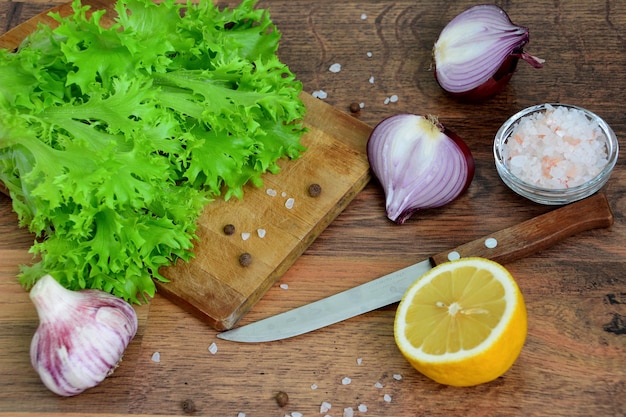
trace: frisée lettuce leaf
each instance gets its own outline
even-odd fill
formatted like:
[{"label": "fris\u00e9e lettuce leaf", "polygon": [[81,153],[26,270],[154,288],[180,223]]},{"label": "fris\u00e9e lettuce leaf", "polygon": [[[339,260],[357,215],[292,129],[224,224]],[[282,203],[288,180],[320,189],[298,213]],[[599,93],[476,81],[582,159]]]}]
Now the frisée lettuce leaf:
[{"label": "fris\u00e9e lettuce leaf", "polygon": [[264,172],[279,172],[278,159],[299,157],[305,149],[301,143],[305,108],[299,97],[303,86],[277,55],[280,34],[266,10],[256,9],[256,0],[243,0],[238,7],[220,9],[209,0],[183,4],[168,0],[158,4],[148,0],[118,0],[114,5],[118,15],[108,28],[101,23],[106,11],[93,9],[75,0],[69,17],[52,14],[56,27],[41,25],[14,51],[0,50],[0,168],[0,180],[9,191],[21,226],[29,228],[37,237],[31,249],[35,258],[32,265],[22,265],[18,279],[27,290],[44,274],[51,274],[68,289],[101,289],[138,304],[155,294],[154,279],[166,281],[158,269],[180,259],[189,260],[193,255],[197,219],[206,204],[217,198],[243,198],[243,186],[248,183],[260,186]]}]

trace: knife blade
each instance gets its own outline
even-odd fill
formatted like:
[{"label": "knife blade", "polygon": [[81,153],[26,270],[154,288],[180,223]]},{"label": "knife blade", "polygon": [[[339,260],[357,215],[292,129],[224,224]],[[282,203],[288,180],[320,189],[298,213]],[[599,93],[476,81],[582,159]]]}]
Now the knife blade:
[{"label": "knife blade", "polygon": [[400,301],[409,286],[428,270],[441,263],[462,257],[477,256],[487,258],[503,264],[519,259],[546,248],[568,237],[581,232],[597,228],[609,227],[613,222],[613,215],[606,197],[603,193],[598,193],[590,197],[556,209],[526,221],[438,254],[420,262],[366,283],[314,302],[244,326],[220,333],[217,337],[224,340],[250,343],[276,341],[300,335]]}]

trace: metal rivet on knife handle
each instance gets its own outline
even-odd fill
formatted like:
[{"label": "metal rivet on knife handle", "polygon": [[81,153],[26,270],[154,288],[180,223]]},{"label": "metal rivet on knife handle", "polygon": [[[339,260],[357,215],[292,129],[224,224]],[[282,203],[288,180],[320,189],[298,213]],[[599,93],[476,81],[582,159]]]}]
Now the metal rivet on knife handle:
[{"label": "metal rivet on knife handle", "polygon": [[431,257],[431,262],[435,265],[461,257],[478,256],[490,259],[500,263],[506,263],[519,259],[548,247],[568,237],[583,231],[610,226],[613,222],[613,215],[605,195],[601,192],[590,197],[554,210],[524,222],[495,233],[486,238],[481,238],[458,247],[450,251],[443,252]]}]

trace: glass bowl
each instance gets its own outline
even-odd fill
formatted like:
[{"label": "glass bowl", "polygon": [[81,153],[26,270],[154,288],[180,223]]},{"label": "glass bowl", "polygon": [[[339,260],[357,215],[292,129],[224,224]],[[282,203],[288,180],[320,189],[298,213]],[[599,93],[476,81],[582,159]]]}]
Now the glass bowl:
[{"label": "glass bowl", "polygon": [[[609,178],[618,158],[619,145],[616,135],[607,123],[594,113],[577,106],[565,104],[551,104],[547,103],[534,106],[525,109],[510,117],[500,128],[495,137],[493,151],[497,170],[503,182],[516,193],[537,203],[548,205],[564,205],[588,197],[602,188]],[[511,173],[507,144],[522,118],[539,112],[543,112],[552,107],[562,107],[570,109],[576,109],[582,111],[588,120],[597,123],[603,134],[597,136],[603,139],[607,157],[607,161],[598,174],[584,183],[567,188],[548,188],[531,183],[528,179],[522,179]]]}]

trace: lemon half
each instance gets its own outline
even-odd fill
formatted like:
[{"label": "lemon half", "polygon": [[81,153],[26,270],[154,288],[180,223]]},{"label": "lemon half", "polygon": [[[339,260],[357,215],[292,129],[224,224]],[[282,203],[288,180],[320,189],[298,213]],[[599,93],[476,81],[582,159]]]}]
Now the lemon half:
[{"label": "lemon half", "polygon": [[501,265],[488,259],[473,257],[443,263],[424,274],[408,289],[397,309],[394,326],[395,341],[405,358],[420,372],[439,383],[454,386],[473,386],[491,381],[501,376],[514,364],[524,345],[527,333],[527,313],[522,293],[511,274]]}]

